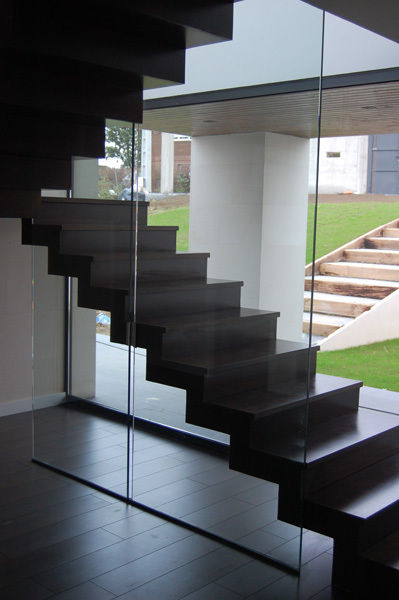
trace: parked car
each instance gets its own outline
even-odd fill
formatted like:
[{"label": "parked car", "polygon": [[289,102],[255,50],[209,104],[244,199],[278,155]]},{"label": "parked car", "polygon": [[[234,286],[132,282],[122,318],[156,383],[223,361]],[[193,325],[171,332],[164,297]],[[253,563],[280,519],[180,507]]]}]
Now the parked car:
[{"label": "parked car", "polygon": [[[131,188],[124,188],[121,193],[118,200],[122,200],[131,201]],[[134,192],[134,200],[138,199],[138,201],[145,201],[146,199],[146,194],[143,192]]]}]

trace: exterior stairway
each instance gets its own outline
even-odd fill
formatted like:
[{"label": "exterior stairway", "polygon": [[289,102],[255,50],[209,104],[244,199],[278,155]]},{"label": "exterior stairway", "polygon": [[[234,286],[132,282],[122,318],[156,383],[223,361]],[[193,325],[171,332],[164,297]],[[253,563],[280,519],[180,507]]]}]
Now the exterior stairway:
[{"label": "exterior stairway", "polygon": [[[385,545],[384,539],[399,527],[399,416],[359,407],[360,382],[315,373],[317,347],[276,339],[277,313],[240,307],[241,282],[207,279],[206,268],[208,254],[175,253],[176,227],[150,227],[146,225],[147,203],[138,202],[138,245],[137,306],[135,327],[136,345],[147,349],[147,379],[187,390],[186,418],[188,422],[230,434],[230,467],[279,484],[279,519],[334,537],[334,560],[333,583],[342,588],[356,588],[364,565],[375,545]],[[80,306],[111,311],[111,341],[127,344],[129,337],[129,227],[131,204],[127,202],[45,198],[34,222],[23,220],[23,243],[48,246],[50,274],[78,277],[78,302]],[[310,370],[309,404],[307,409],[306,398],[308,366]],[[373,572],[378,579],[380,571],[377,560]]]},{"label": "exterior stairway", "polygon": [[[326,337],[350,324],[354,319],[378,305],[380,301],[399,289],[399,222],[396,220],[348,244],[335,253],[325,256],[317,261],[314,283],[313,316],[312,331],[313,335]],[[303,331],[308,333],[310,318],[311,274],[305,276],[305,287]]]}]

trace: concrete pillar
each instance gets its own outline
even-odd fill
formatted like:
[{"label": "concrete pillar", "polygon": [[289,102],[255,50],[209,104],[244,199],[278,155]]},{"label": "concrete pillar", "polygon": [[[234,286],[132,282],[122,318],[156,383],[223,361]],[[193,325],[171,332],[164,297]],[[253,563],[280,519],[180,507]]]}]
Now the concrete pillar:
[{"label": "concrete pillar", "polygon": [[308,141],[296,137],[266,133],[254,133],[199,137],[192,140],[191,190],[190,205],[190,251],[210,251],[208,275],[215,278],[244,281],[241,306],[280,310],[278,337],[295,340],[301,340],[307,216],[307,199],[309,147]]},{"label": "concrete pillar", "polygon": [[260,267],[260,285],[259,304],[260,308],[280,311],[280,317],[278,321],[278,334],[280,338],[300,341],[302,337],[302,328],[304,289],[304,271],[306,248],[308,194],[309,140],[300,138],[266,132],[265,144],[264,185],[263,189],[262,232]]},{"label": "concrete pillar", "polygon": [[173,134],[166,133],[162,133],[161,154],[161,172],[160,191],[165,194],[173,192],[174,158],[174,138]]},{"label": "concrete pillar", "polygon": [[148,130],[142,129],[142,145],[141,168],[141,174],[143,178],[143,187],[147,192],[151,192],[152,184],[152,131]]},{"label": "concrete pillar", "polygon": [[190,206],[190,226],[189,237],[190,251],[210,251],[211,255],[208,261],[208,277],[244,281],[242,292],[242,306],[257,307],[259,299],[259,279],[263,190],[264,154],[264,133],[196,137],[192,139],[191,185]]},{"label": "concrete pillar", "polygon": [[73,196],[77,198],[98,198],[98,160],[96,159],[80,157],[74,157],[72,164],[72,186]]}]

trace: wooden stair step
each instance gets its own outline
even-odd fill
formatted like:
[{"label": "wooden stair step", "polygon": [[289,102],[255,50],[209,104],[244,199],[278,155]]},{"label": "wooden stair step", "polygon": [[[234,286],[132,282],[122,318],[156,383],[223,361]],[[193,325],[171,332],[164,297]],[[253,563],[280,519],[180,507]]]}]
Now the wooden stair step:
[{"label": "wooden stair step", "polygon": [[174,280],[159,282],[139,281],[137,287],[137,321],[143,321],[150,317],[156,318],[167,315],[172,316],[236,308],[240,306],[241,289],[243,282],[208,278],[203,280],[199,279]]},{"label": "wooden stair step", "polygon": [[399,227],[394,228],[386,227],[388,228],[384,228],[383,233],[382,231],[384,237],[399,237]]},{"label": "wooden stair step", "polygon": [[263,311],[254,309],[237,308],[225,310],[217,310],[195,314],[181,315],[171,317],[151,318],[137,324],[137,345],[146,348],[154,344],[154,335],[162,336],[162,354],[164,358],[172,359],[175,355],[189,354],[193,348],[202,349],[213,347],[218,349],[241,346],[276,337],[277,320],[279,313],[272,311]]},{"label": "wooden stair step", "polygon": [[356,539],[358,544],[367,547],[373,544],[394,530],[399,529],[399,454],[394,454],[323,488],[315,493],[311,493],[305,500],[304,526],[318,532],[338,538]]},{"label": "wooden stair step", "polygon": [[[195,373],[212,375],[222,371],[233,370],[243,367],[280,359],[285,357],[294,358],[296,353],[307,354],[310,347],[306,344],[277,339],[267,340],[246,346],[231,349],[227,348],[215,352],[214,348],[208,348],[206,351],[175,357],[173,364],[176,368]],[[316,352],[318,348],[312,346],[311,353]]]},{"label": "wooden stair step", "polygon": [[320,267],[320,273],[326,275],[335,275],[345,277],[357,277],[367,279],[376,279],[390,281],[399,281],[399,266],[392,265],[351,262],[346,261],[344,262],[339,262],[323,263]]},{"label": "wooden stair step", "polygon": [[395,237],[390,237],[382,236],[380,237],[369,237],[365,239],[365,248],[387,249],[394,250],[399,250],[399,238]]},{"label": "wooden stair step", "polygon": [[359,407],[357,411],[347,412],[318,423],[311,423],[305,440],[298,423],[291,421],[287,427],[282,414],[280,427],[275,419],[272,424],[266,419],[258,419],[254,425],[251,438],[251,448],[261,454],[280,459],[280,468],[287,471],[286,480],[293,480],[293,474],[302,471],[304,467],[304,446],[306,442],[306,474],[305,487],[308,492],[323,488],[334,481],[339,480],[399,451],[399,417]]},{"label": "wooden stair step", "polygon": [[[369,248],[361,248],[357,249],[352,249],[344,250],[344,260],[355,262],[368,263],[390,265],[399,265],[399,250],[388,250]],[[399,227],[397,231],[399,232]]]},{"label": "wooden stair step", "polygon": [[[206,279],[208,253],[145,252],[140,254],[137,261],[137,277],[140,282],[145,281],[153,282],[157,281]],[[131,279],[134,266],[134,253],[115,253],[111,254],[94,255],[91,271],[91,281],[93,286],[108,287],[128,290],[131,284]]]},{"label": "wooden stair step", "polygon": [[[40,215],[36,218],[35,223],[40,224],[58,225],[75,224],[81,225],[85,223],[96,224],[113,224],[130,226],[131,222],[135,223],[136,207],[136,202],[132,202],[109,199],[90,199],[70,198],[64,199],[46,197],[42,198]],[[138,201],[138,222],[146,225],[148,202]]]},{"label": "wooden stair step", "polygon": [[[212,401],[213,405],[224,409],[238,415],[240,419],[256,418],[257,420],[283,414],[288,417],[288,411],[299,409],[303,410],[308,402],[311,410],[317,406],[321,411],[323,419],[337,415],[336,409],[331,410],[329,400],[333,399],[334,403],[337,391],[353,391],[358,392],[362,384],[361,382],[339,377],[316,373],[310,382],[309,393],[308,397],[307,383],[306,379],[301,381],[279,382],[267,388],[261,388],[247,391],[244,396],[237,394],[218,398]],[[358,400],[348,402],[342,402],[339,408],[339,413],[356,410],[358,406]],[[312,418],[318,421],[320,416]]]},{"label": "wooden stair step", "polygon": [[[314,279],[314,290],[320,292],[363,297],[368,298],[382,299],[394,291],[399,288],[399,283],[382,280],[373,280],[358,278],[316,275]],[[305,277],[305,290],[310,291],[312,282],[311,277]]]},{"label": "wooden stair step", "polygon": [[[374,305],[380,301],[372,298],[365,298],[353,296],[344,296],[337,294],[318,292],[315,291],[313,295],[313,310],[318,313],[352,317],[356,317],[370,309]],[[304,309],[306,312],[310,312],[311,302],[311,291],[304,291]]]},{"label": "wooden stair step", "polygon": [[[325,314],[313,312],[312,327],[312,334],[322,336],[327,336],[347,324],[353,321],[353,318],[349,317]],[[303,316],[303,333],[310,333],[310,313],[305,312]]]},{"label": "wooden stair step", "polygon": [[[69,254],[91,255],[101,253],[127,252],[135,243],[135,231],[132,231],[130,226],[118,225],[64,225],[60,234],[60,251]],[[137,249],[139,254],[146,251],[169,252],[176,250],[176,238],[177,226],[149,226],[139,223]]]},{"label": "wooden stair step", "polygon": [[359,560],[359,580],[358,585],[364,599],[373,600],[381,595],[381,589],[383,593],[384,600],[397,600],[398,596],[399,582],[399,531],[395,531],[362,553]]}]

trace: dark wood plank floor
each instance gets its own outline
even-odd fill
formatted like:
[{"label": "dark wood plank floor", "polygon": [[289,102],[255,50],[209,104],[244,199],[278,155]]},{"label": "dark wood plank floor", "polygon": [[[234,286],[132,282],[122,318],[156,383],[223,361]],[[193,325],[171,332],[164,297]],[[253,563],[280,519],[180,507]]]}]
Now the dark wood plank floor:
[{"label": "dark wood plank floor", "polygon": [[[49,598],[63,600],[122,599],[199,600],[269,599],[282,600],[344,600],[344,595],[332,592],[329,586],[332,556],[330,540],[309,532],[304,535],[304,565],[299,579],[274,566],[251,558],[247,555],[119,501],[31,462],[31,415],[26,413],[0,419],[0,595],[2,600],[38,600]],[[272,488],[257,481],[255,486],[244,476],[228,473],[223,459],[199,448],[185,447],[179,443],[140,432],[135,440],[135,492],[137,498],[222,534],[234,532],[235,539],[275,554],[280,559],[288,553],[297,554],[297,541],[293,529],[275,520],[275,500]],[[115,487],[125,484],[120,477],[125,468],[125,448],[117,434],[116,423],[93,420],[89,424],[81,417],[68,415],[63,421],[64,432],[41,419],[41,426],[36,420],[36,434],[46,432],[36,449],[49,457],[57,450],[65,468],[80,469],[81,476],[97,477]],[[268,522],[258,529],[259,515]],[[67,444],[65,430],[72,436]]]}]

